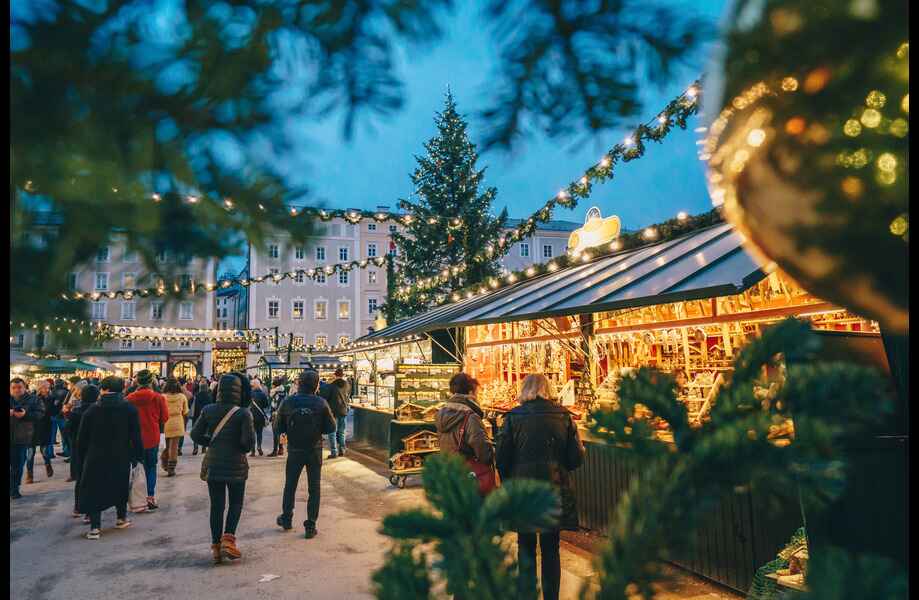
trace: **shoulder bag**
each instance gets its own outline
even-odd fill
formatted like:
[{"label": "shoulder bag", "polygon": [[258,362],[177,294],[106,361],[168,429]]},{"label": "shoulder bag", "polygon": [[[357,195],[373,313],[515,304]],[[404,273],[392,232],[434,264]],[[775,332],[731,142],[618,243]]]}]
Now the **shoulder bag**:
[{"label": "shoulder bag", "polygon": [[484,497],[493,491],[497,488],[497,481],[494,467],[490,464],[483,464],[476,459],[474,451],[466,445],[470,452],[471,456],[463,453],[463,447],[465,444],[465,433],[469,418],[473,415],[471,411],[464,419],[462,424],[458,429],[458,438],[456,444],[457,448],[465,460],[470,470],[470,476],[474,477],[477,481],[479,494]]},{"label": "shoulder bag", "polygon": [[[210,436],[208,446],[210,447],[214,440],[228,421],[239,408],[238,406],[233,406],[219,422]],[[200,474],[201,480],[206,482],[208,475],[208,453],[206,448],[202,460]]]}]

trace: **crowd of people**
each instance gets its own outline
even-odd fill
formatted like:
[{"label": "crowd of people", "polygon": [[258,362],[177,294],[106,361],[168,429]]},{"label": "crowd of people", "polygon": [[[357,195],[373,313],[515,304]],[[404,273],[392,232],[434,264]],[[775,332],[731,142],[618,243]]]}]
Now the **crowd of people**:
[{"label": "crowd of people", "polygon": [[[10,497],[18,500],[24,470],[27,484],[33,482],[34,454],[41,451],[49,479],[52,475],[56,432],[62,434],[61,457],[70,463],[69,480],[74,482],[74,515],[89,524],[88,539],[100,539],[102,511],[115,507],[117,529],[131,526],[127,513],[131,471],[141,464],[145,475],[146,503],[134,512],[156,512],[157,466],[169,477],[176,476],[186,432],[193,442],[193,455],[205,450],[200,476],[206,483],[210,501],[211,549],[214,563],[241,558],[235,534],[243,511],[250,456],[263,456],[263,428],[272,427],[273,448],[268,457],[287,456],[280,513],[275,522],[285,531],[293,529],[295,492],[305,469],[308,491],[304,534],[307,539],[317,536],[323,459],[346,456],[345,426],[352,390],[340,369],[331,382],[322,381],[315,370],[302,371],[292,385],[278,378],[268,387],[258,379],[237,372],[189,381],[141,371],[128,383],[114,375],[101,380],[35,381],[31,389],[21,377],[10,381]],[[562,506],[555,528],[517,531],[521,594],[530,598],[536,588],[537,546],[540,556],[543,595],[546,600],[558,599],[560,584],[559,531],[578,527],[571,473],[583,463],[585,452],[571,414],[554,399],[546,376],[530,374],[522,382],[518,406],[506,414],[494,440],[485,424],[485,415],[477,400],[478,381],[461,372],[450,378],[450,398],[437,412],[435,423],[442,453],[463,456],[484,496],[494,489],[499,479],[529,478],[548,482],[557,490]],[[323,457],[323,436],[328,436],[330,455]]]}]

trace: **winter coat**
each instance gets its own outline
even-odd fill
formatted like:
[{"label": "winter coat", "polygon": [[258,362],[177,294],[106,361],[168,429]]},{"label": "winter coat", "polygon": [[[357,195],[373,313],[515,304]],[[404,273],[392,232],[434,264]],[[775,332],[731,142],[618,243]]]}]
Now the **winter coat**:
[{"label": "winter coat", "polygon": [[160,428],[167,422],[169,413],[164,396],[150,388],[141,388],[127,396],[126,400],[136,407],[139,415],[142,439],[146,448],[158,448],[160,443]]},{"label": "winter coat", "polygon": [[346,388],[347,383],[342,380],[337,380],[332,383],[320,382],[320,387],[317,394],[325,400],[335,417],[342,417],[347,415],[349,408],[349,399],[347,395],[347,390],[339,384],[343,384]]},{"label": "winter coat", "polygon": [[44,404],[34,395],[27,392],[17,401],[10,395],[10,409],[23,408],[26,414],[22,418],[10,417],[10,445],[23,445],[28,446],[33,445],[34,432],[36,425],[44,416]]},{"label": "winter coat", "polygon": [[63,407],[67,400],[69,394],[65,385],[61,382],[55,386],[55,388],[51,391],[52,403],[52,410],[50,416],[53,418],[62,416],[61,414]]},{"label": "winter coat", "polygon": [[89,407],[82,416],[77,439],[78,454],[82,463],[79,480],[78,511],[84,514],[101,511],[128,501],[131,465],[142,460],[143,451],[138,410],[130,403],[123,400],[121,394],[106,394],[100,398],[99,402]]},{"label": "winter coat", "polygon": [[37,401],[41,404],[42,410],[42,414],[40,418],[36,419],[31,442],[32,446],[44,446],[51,443],[52,421],[52,414],[54,410],[54,398],[50,391],[47,396],[41,396],[36,394]]},{"label": "winter coat", "polygon": [[[436,429],[438,433],[441,453],[461,454],[468,458],[474,456],[479,463],[490,464],[494,461],[494,450],[493,443],[486,433],[483,422],[484,413],[473,397],[459,394],[454,394],[444,406],[439,409],[435,417]],[[463,449],[462,454],[457,444],[458,430],[465,421],[466,425],[463,440],[459,440]]]},{"label": "winter coat", "polygon": [[193,404],[193,412],[192,416],[193,422],[197,422],[203,408],[212,403],[213,403],[212,395],[209,389],[200,391],[195,396]]},{"label": "winter coat", "polygon": [[164,394],[169,415],[164,427],[164,434],[166,438],[177,437],[182,437],[185,433],[185,420],[188,414],[188,400],[185,394],[181,393],[170,393]]},{"label": "winter coat", "polygon": [[559,521],[559,529],[575,530],[579,527],[576,500],[571,472],[582,465],[585,453],[577,428],[569,412],[559,404],[540,398],[536,398],[517,407],[506,414],[498,436],[496,463],[502,479],[524,478],[548,481],[560,495],[562,510]]},{"label": "winter coat", "polygon": [[252,414],[248,408],[239,408],[227,422],[215,438],[211,439],[212,433],[224,416],[235,406],[239,406],[243,400],[243,395],[238,382],[232,387],[224,382],[227,377],[237,378],[232,375],[223,375],[217,391],[218,395],[217,402],[204,407],[194,425],[190,435],[194,443],[207,448],[203,460],[207,461],[209,482],[239,482],[247,480],[249,467],[246,455],[254,449],[255,435]]},{"label": "winter coat", "polygon": [[252,389],[252,406],[250,407],[253,417],[253,423],[256,430],[263,429],[268,422],[268,416],[270,412],[270,401],[268,397],[262,389]]},{"label": "winter coat", "polygon": [[76,446],[76,440],[78,440],[79,432],[83,416],[90,407],[96,404],[96,402],[88,403],[82,401],[70,411],[68,419],[68,427],[74,443],[71,449],[70,473],[72,478],[78,480],[80,476],[82,467],[82,459]]},{"label": "winter coat", "polygon": [[[288,429],[288,420],[293,411],[300,408],[307,408],[311,410],[314,416],[318,416],[320,423],[315,423],[321,434],[328,434],[336,431],[336,421],[328,404],[323,397],[316,395],[299,392],[288,397],[284,400],[276,413],[277,434],[286,434]],[[312,448],[306,448],[295,445],[296,441],[288,439],[288,450],[292,452],[309,450],[322,447],[322,438],[320,434]]]}]

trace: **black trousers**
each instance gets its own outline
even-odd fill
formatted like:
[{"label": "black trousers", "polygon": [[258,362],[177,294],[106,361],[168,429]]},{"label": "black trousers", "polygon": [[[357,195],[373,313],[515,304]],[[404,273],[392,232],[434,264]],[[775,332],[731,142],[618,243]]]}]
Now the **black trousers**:
[{"label": "black trousers", "polygon": [[[91,529],[101,529],[101,512],[100,511],[89,513]],[[126,519],[127,515],[127,503],[123,503],[115,506],[118,519]]]},{"label": "black trousers", "polygon": [[[213,544],[219,543],[224,533],[235,535],[243,507],[246,481],[232,482],[221,482],[207,481],[210,500],[210,524]],[[226,509],[226,520],[224,525],[224,513]],[[227,496],[229,496],[229,505],[227,508]]]},{"label": "black trousers", "polygon": [[560,591],[560,573],[561,575],[559,545],[560,539],[558,531],[535,533],[518,533],[518,553],[519,571],[518,586],[519,598],[529,600],[537,598],[536,575],[536,551],[538,538],[541,561],[541,568],[543,600],[558,600]]},{"label": "black trousers", "polygon": [[273,453],[277,455],[277,453],[281,447],[279,441],[280,443],[280,434],[277,429],[276,425],[272,425],[273,445]]},{"label": "black trousers", "polygon": [[261,450],[263,441],[263,427],[255,427],[256,443],[256,449]]},{"label": "black trousers", "polygon": [[315,523],[318,518],[320,502],[321,473],[322,461],[322,447],[309,450],[294,450],[288,449],[288,455],[286,465],[286,475],[283,496],[282,515],[287,520],[292,520],[293,516],[296,490],[301,473],[305,467],[307,474],[308,495],[307,508],[307,520]]}]

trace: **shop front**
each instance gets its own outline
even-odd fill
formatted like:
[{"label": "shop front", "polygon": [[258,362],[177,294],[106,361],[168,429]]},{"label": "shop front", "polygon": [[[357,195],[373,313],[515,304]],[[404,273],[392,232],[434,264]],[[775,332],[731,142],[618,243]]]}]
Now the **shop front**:
[{"label": "shop front", "polygon": [[246,365],[246,357],[248,346],[246,342],[224,342],[216,341],[214,345],[213,371],[215,375],[231,372],[241,372],[245,371]]},{"label": "shop front", "polygon": [[[691,425],[706,422],[720,387],[730,378],[736,352],[768,326],[791,315],[809,320],[813,327],[883,349],[878,325],[809,295],[780,271],[763,271],[743,249],[738,235],[724,223],[666,242],[598,258],[429,311],[356,341],[367,347],[386,339],[421,335],[451,341],[462,368],[481,382],[478,399],[495,426],[515,404],[522,380],[529,372],[546,374],[555,387],[556,397],[575,417],[588,450],[586,464],[575,473],[581,525],[602,532],[609,527],[613,507],[640,471],[628,449],[613,447],[593,439],[584,425],[593,409],[617,407],[618,381],[641,366],[652,367],[686,377],[677,399],[686,406]],[[749,492],[727,498],[713,511],[692,555],[674,558],[674,563],[744,593],[757,568],[770,561],[803,522],[799,505],[765,521],[757,494]],[[788,444],[794,435],[791,420],[774,426],[774,444]],[[649,417],[657,438],[665,443],[673,441],[665,423]]]},{"label": "shop front", "polygon": [[169,371],[169,375],[178,379],[192,380],[200,375],[204,375],[203,367],[204,359],[204,354],[201,352],[184,352],[182,353],[170,353],[168,363]]},{"label": "shop front", "polygon": [[117,376],[128,379],[132,378],[139,372],[146,369],[158,376],[164,377],[168,374],[169,356],[168,352],[158,353],[152,353],[140,351],[111,351],[109,352],[89,352],[80,354],[79,358],[92,362],[93,359],[100,359],[111,365]]}]

